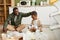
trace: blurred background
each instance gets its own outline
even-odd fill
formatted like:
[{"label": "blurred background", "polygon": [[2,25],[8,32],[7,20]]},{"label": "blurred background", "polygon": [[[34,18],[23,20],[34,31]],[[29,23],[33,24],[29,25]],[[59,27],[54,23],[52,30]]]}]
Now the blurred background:
[{"label": "blurred background", "polygon": [[[60,40],[59,36],[60,38],[60,0],[0,0],[0,34],[1,34],[3,29],[3,25],[9,14],[11,14],[13,12],[13,8],[16,7],[19,9],[19,12],[28,13],[26,12],[36,11],[38,13],[38,17],[40,20],[43,26],[43,33],[44,31],[45,35],[49,35],[47,36],[49,39],[50,40]],[[22,19],[22,24],[30,24],[32,19],[31,20],[31,16],[27,17]],[[47,40],[47,39],[46,38],[46,40]]]}]

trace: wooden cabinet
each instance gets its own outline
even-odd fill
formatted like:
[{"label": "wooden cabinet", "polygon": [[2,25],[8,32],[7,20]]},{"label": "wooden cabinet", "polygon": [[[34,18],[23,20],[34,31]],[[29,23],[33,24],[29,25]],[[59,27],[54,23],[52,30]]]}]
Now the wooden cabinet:
[{"label": "wooden cabinet", "polygon": [[2,0],[0,0],[0,23],[1,25],[4,21],[4,1]]},{"label": "wooden cabinet", "polygon": [[9,13],[9,7],[15,4],[11,4],[13,3],[12,0],[0,0],[0,24],[3,24],[7,17]]}]

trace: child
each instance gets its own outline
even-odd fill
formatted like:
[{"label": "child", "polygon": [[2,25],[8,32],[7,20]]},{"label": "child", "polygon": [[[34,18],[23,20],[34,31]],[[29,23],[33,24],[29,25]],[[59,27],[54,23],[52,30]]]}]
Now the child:
[{"label": "child", "polygon": [[32,22],[30,27],[29,28],[31,32],[35,32],[36,30],[40,30],[41,33],[42,31],[42,26],[39,19],[37,17],[37,12],[33,11],[35,12],[33,12],[31,18],[32,16]]},{"label": "child", "polygon": [[33,11],[35,12],[32,12],[32,16],[31,14],[32,20],[31,25],[28,26],[28,30],[26,32],[24,36],[26,37],[23,37],[24,39],[29,40],[38,40],[40,35],[41,35],[40,32],[42,32],[42,25],[40,23],[39,19],[37,17],[37,12]]}]

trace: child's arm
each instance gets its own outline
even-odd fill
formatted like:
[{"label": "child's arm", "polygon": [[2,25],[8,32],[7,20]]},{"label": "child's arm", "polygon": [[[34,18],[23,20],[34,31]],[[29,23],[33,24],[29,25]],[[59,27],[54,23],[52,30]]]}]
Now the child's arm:
[{"label": "child's arm", "polygon": [[31,22],[32,26],[33,24],[33,19]]},{"label": "child's arm", "polygon": [[41,33],[42,31],[42,23],[41,25],[40,20],[38,20],[38,27],[40,31]]},{"label": "child's arm", "polygon": [[40,32],[42,32],[42,27],[39,27]]}]

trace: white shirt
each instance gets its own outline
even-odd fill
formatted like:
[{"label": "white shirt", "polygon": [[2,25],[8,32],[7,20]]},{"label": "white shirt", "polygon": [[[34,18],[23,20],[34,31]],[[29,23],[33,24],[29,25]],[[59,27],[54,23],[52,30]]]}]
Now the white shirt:
[{"label": "white shirt", "polygon": [[15,16],[14,21],[15,23],[17,19],[17,16]]},{"label": "white shirt", "polygon": [[[34,28],[38,29],[38,26],[37,21],[39,20],[34,20],[32,25],[29,26],[29,28],[36,27]],[[34,25],[33,26],[33,24],[34,24]]]}]

